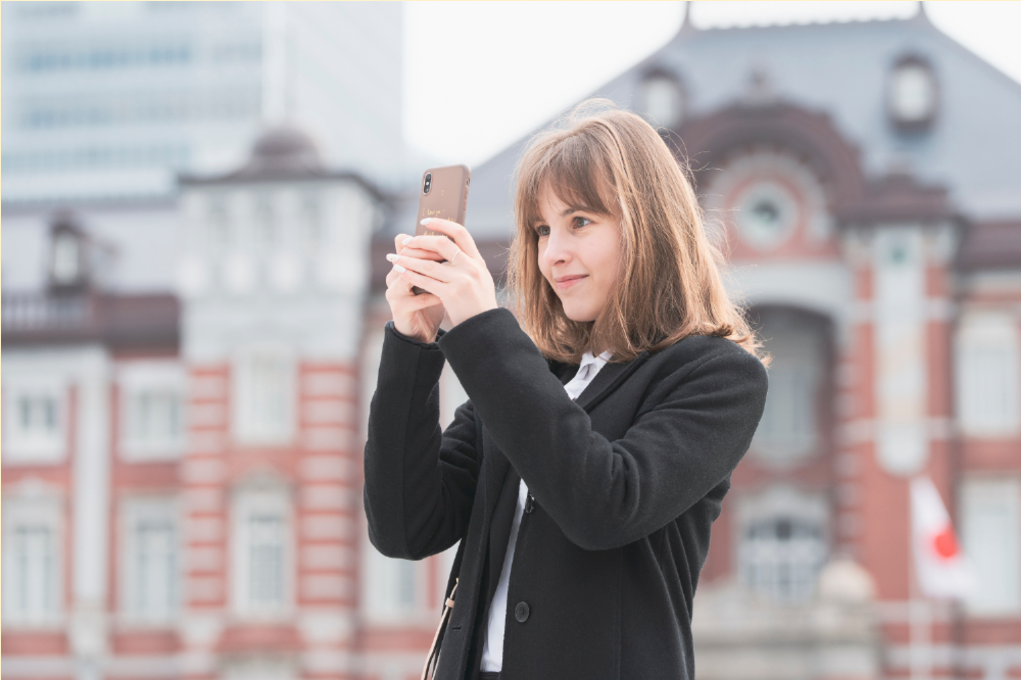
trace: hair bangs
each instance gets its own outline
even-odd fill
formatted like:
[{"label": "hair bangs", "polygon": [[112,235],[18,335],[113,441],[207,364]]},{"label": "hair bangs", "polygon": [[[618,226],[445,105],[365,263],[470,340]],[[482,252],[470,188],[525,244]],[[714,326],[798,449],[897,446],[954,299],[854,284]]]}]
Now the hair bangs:
[{"label": "hair bangs", "polygon": [[575,135],[552,141],[539,161],[532,168],[530,176],[521,178],[524,182],[521,208],[523,226],[533,228],[543,222],[541,206],[547,191],[572,208],[616,217],[619,212],[609,171],[596,151],[591,139],[585,139],[583,135]]}]

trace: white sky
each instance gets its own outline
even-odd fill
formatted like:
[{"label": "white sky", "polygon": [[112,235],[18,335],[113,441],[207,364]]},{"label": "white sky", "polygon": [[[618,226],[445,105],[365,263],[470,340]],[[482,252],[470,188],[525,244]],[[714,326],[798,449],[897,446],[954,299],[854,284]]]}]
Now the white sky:
[{"label": "white sky", "polygon": [[[682,26],[685,2],[434,1],[405,3],[404,103],[405,137],[412,148],[426,155],[422,162],[479,164],[666,44]],[[716,1],[691,2],[692,22],[698,28],[907,17],[917,12],[918,2],[884,1]],[[937,27],[1015,79],[1021,82],[1021,52],[1017,37],[1021,31],[1021,2],[947,0],[925,3],[927,13]]]}]

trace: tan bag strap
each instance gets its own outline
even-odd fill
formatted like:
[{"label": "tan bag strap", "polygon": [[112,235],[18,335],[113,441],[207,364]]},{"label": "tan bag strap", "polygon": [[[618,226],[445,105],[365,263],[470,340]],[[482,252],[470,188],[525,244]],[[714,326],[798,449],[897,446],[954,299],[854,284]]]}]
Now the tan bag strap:
[{"label": "tan bag strap", "polygon": [[441,620],[434,635],[433,641],[421,675],[421,680],[432,680],[438,663],[439,650],[439,646],[443,631],[448,621],[452,609],[454,605],[454,598],[459,580],[459,578],[455,578],[455,583],[448,597],[444,603],[444,608],[441,616]]}]

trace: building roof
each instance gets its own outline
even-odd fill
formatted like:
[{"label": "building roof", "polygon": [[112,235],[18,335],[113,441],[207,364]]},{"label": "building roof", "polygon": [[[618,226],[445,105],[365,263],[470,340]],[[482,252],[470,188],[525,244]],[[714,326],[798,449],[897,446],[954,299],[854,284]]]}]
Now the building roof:
[{"label": "building roof", "polygon": [[241,167],[227,173],[214,176],[180,175],[180,184],[193,186],[263,182],[344,179],[356,181],[376,198],[383,198],[383,193],[360,173],[343,170],[330,170],[324,166],[318,146],[308,134],[299,128],[285,123],[267,128],[256,140],[249,157]]},{"label": "building roof", "polygon": [[[795,107],[828,115],[838,133],[857,150],[862,172],[869,182],[878,181],[892,171],[910,174],[922,186],[945,187],[950,205],[967,219],[988,221],[1021,217],[1021,170],[1013,160],[1021,156],[1021,135],[1016,135],[1016,121],[1021,119],[1021,85],[942,33],[922,13],[909,19],[819,24],[697,30],[688,23],[666,46],[592,93],[634,110],[639,104],[639,86],[645,74],[655,71],[672,73],[681,83],[687,98],[686,119],[705,117],[747,99],[748,91],[766,79],[773,96]],[[467,225],[479,238],[506,239],[511,236],[511,187],[513,170],[531,133],[474,170]],[[887,120],[885,99],[889,70],[902,56],[917,55],[931,64],[938,83],[939,111],[931,129],[921,133],[899,131]]]}]

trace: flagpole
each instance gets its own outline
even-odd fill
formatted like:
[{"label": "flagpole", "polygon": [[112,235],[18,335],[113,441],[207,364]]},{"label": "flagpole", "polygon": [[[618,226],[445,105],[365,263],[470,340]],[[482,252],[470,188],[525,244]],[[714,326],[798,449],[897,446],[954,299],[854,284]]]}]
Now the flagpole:
[{"label": "flagpole", "polygon": [[928,601],[923,597],[918,586],[916,567],[917,552],[918,548],[913,526],[909,535],[910,548],[908,563],[908,574],[909,596],[908,606],[909,622],[909,663],[911,680],[932,680],[932,629],[933,621]]}]

